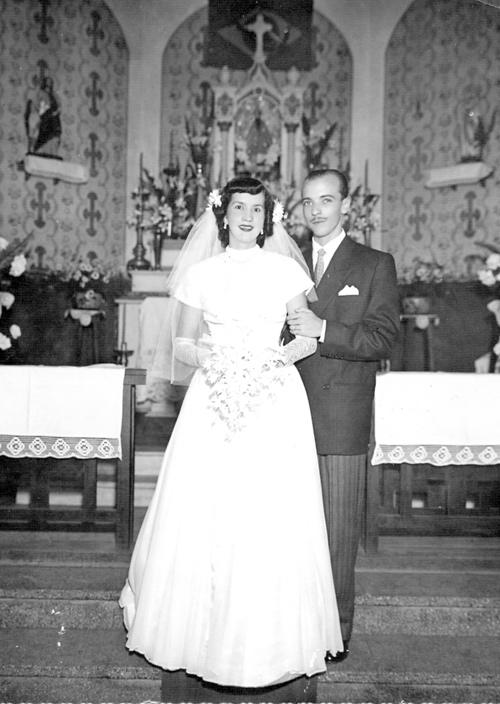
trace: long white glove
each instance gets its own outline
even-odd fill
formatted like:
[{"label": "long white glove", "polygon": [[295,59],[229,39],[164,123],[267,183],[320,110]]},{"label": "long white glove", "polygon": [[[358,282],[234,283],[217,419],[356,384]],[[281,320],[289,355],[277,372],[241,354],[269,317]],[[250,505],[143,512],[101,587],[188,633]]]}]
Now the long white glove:
[{"label": "long white glove", "polygon": [[285,366],[290,366],[299,360],[312,354],[317,350],[317,339],[303,336],[296,336],[293,340],[279,349],[280,356],[283,360]]},{"label": "long white glove", "polygon": [[194,339],[190,338],[176,337],[174,343],[174,354],[177,359],[185,364],[195,367],[201,366],[206,358],[211,354],[211,349],[208,347],[197,345]]}]

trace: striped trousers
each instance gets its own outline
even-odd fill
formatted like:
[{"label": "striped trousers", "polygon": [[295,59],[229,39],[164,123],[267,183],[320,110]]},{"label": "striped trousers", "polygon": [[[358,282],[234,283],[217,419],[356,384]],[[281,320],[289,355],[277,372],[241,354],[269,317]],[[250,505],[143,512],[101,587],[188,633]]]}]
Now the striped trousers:
[{"label": "striped trousers", "polygon": [[334,582],[343,640],[350,640],[353,625],[355,590],[355,565],[362,524],[366,470],[366,455],[345,456],[337,455],[318,455],[319,467],[323,496],[323,500]]}]

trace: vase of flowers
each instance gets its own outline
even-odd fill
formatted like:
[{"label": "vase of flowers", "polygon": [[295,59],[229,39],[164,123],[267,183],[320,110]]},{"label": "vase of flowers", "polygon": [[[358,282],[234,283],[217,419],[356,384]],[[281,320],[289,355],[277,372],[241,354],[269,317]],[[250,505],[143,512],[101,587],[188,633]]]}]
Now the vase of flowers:
[{"label": "vase of flowers", "polygon": [[359,184],[350,194],[350,205],[349,210],[344,219],[343,226],[347,234],[356,241],[368,246],[372,246],[372,235],[380,226],[380,219],[378,213],[374,210],[381,196],[371,192],[366,185],[363,189]]},{"label": "vase of flowers", "polygon": [[67,269],[63,270],[62,275],[63,280],[69,283],[72,306],[77,309],[98,310],[102,309],[105,305],[106,300],[105,296],[107,286],[111,279],[113,271],[111,266],[100,262],[96,257],[89,254],[86,260],[79,258],[72,258]]},{"label": "vase of flowers", "polygon": [[494,295],[500,294],[500,246],[498,249],[491,245],[488,248],[491,252],[486,259],[484,265],[478,272],[478,277],[481,282],[491,290]]},{"label": "vase of flowers", "polygon": [[[140,172],[139,187],[132,192],[131,196],[134,203],[134,211],[132,217],[127,221],[128,225],[135,228],[140,237],[141,246],[143,250],[142,241],[143,234],[150,232],[152,236],[153,268],[157,270],[161,269],[162,250],[166,241],[179,239],[184,240],[195,219],[189,208],[190,202],[195,197],[196,187],[189,183],[184,181],[174,174],[167,173],[167,169],[163,170],[159,183],[141,163]],[[144,258],[144,251],[142,251],[142,260],[138,261],[137,256],[127,264],[127,269],[147,269],[151,266]]]},{"label": "vase of flowers", "polygon": [[419,315],[431,313],[433,301],[438,291],[438,285],[453,279],[452,275],[446,271],[445,267],[434,260],[425,260],[415,256],[411,265],[404,268],[400,274],[399,281],[402,286],[402,294],[401,305],[403,314],[410,315]]},{"label": "vase of flowers", "polygon": [[14,294],[10,291],[12,279],[22,276],[26,269],[27,262],[25,253],[27,244],[33,233],[23,238],[15,238],[10,241],[0,236],[0,361],[4,363],[15,359],[17,342],[22,333],[19,325],[14,322],[11,311],[15,298]]}]

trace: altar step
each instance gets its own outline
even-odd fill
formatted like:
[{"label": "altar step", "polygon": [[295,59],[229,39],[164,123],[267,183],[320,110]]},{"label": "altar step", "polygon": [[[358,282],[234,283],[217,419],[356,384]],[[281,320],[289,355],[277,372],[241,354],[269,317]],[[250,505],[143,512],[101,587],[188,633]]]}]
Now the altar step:
[{"label": "altar step", "polygon": [[[355,635],[352,641],[353,653],[340,665],[329,665],[328,672],[318,679],[318,701],[335,704],[345,702],[456,702],[498,702],[500,687],[498,672],[498,640],[482,637],[465,639],[456,637],[391,635]],[[117,631],[101,630],[70,630],[62,636],[55,630],[51,633],[41,629],[2,629],[2,637],[10,644],[2,649],[2,661],[0,665],[0,691],[5,702],[17,703],[66,702],[114,702],[160,702],[161,680],[160,671],[144,663],[140,656],[123,654],[123,634]]]},{"label": "altar step", "polygon": [[[497,656],[500,651],[500,539],[441,539],[381,538],[381,551],[375,556],[360,555],[357,567],[356,619],[349,658],[337,665],[331,664],[318,683],[318,700],[328,702],[472,702],[499,701],[500,685]],[[148,664],[142,656],[128,653],[117,598],[127,572],[129,553],[114,550],[111,535],[44,533],[20,533],[0,531],[0,641],[3,647],[0,662],[0,702],[139,702],[160,700],[161,670]]]}]

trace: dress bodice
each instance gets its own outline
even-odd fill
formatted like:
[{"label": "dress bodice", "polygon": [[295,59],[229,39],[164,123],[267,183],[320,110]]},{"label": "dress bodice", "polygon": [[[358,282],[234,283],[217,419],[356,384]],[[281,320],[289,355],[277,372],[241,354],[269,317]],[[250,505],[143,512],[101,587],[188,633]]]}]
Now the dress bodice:
[{"label": "dress bodice", "polygon": [[281,331],[286,318],[288,300],[311,287],[312,282],[298,264],[290,258],[271,252],[266,252],[257,246],[248,250],[234,250],[228,247],[224,253],[193,266],[178,296],[181,300],[202,310],[203,320],[203,334],[217,344],[235,346],[258,346],[273,347],[278,345]]}]

